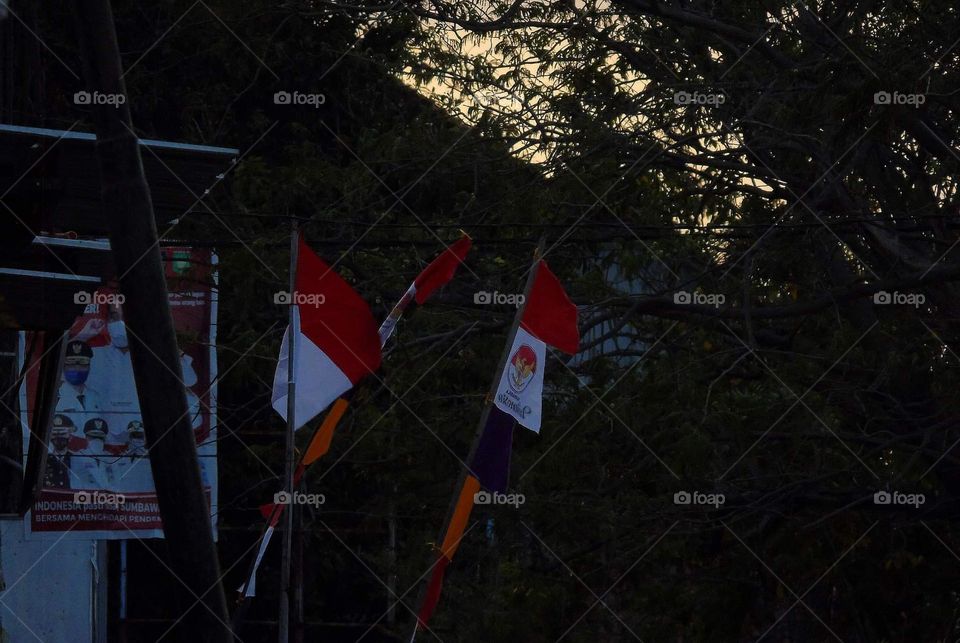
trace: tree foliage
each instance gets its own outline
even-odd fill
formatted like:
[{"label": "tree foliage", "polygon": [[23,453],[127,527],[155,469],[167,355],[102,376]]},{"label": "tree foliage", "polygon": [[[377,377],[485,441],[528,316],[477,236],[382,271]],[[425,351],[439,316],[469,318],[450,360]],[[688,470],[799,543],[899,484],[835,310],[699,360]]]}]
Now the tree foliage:
[{"label": "tree foliage", "polygon": [[[378,377],[365,387],[327,457],[306,476],[308,490],[325,493],[329,503],[307,517],[307,619],[351,626],[315,628],[328,638],[407,638],[417,596],[513,310],[474,305],[474,292],[519,290],[536,240],[547,235],[547,259],[581,309],[582,355],[548,364],[549,402],[540,436],[517,430],[511,486],[527,498],[522,508],[477,508],[451,569],[432,629],[441,640],[757,640],[932,641],[956,638],[957,493],[957,276],[957,8],[946,2],[795,3],[622,0],[613,3],[426,1],[391,5],[332,2],[115,5],[135,124],[145,136],[239,146],[241,160],[167,237],[215,243],[221,254],[221,551],[228,590],[240,584],[259,522],[256,505],[271,498],[281,466],[280,422],[269,409],[269,387],[285,314],[271,300],[286,279],[287,216],[301,217],[307,237],[383,316],[421,267],[463,228],[476,237],[476,249],[454,283],[403,322]],[[49,119],[79,117],[65,99],[79,87],[47,57]],[[251,619],[273,617],[277,558],[270,554]],[[70,26],[42,14],[41,30],[54,52],[71,61]],[[275,105],[271,95],[280,90],[325,94],[321,109]],[[874,504],[881,490],[925,494],[923,506]],[[721,507],[675,504],[680,491],[724,494]],[[387,619],[391,574],[403,604]],[[883,304],[883,294],[911,296],[914,304]],[[387,545],[391,523],[397,528],[395,565]],[[163,612],[160,591],[148,595]]]}]

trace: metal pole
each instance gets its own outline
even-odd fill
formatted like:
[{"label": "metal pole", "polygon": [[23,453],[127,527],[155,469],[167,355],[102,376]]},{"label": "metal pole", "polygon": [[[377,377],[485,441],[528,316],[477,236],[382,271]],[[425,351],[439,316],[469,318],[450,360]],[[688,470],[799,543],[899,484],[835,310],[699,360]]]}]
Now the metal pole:
[{"label": "metal pole", "polygon": [[[293,606],[292,612],[293,624],[293,630],[292,637],[293,643],[304,643],[304,608],[303,601],[304,579],[304,539],[303,516],[302,508],[291,504],[290,509],[293,514],[293,551],[292,556],[295,564],[291,574]],[[299,486],[301,492],[303,488],[302,479]]]},{"label": "metal pole", "polygon": [[[294,527],[295,539],[300,543],[293,547],[297,561],[296,565],[301,571],[291,575],[292,584],[296,587],[293,597],[296,622],[299,626],[294,629],[294,642],[298,642],[303,635],[305,624],[302,614],[303,610],[303,596],[302,553],[304,533],[302,522],[302,511],[296,514],[295,518],[298,522]],[[411,285],[394,307],[379,328],[380,344],[382,348],[394,332],[397,322],[414,298],[415,289]],[[259,558],[252,557],[246,575],[247,581],[242,587],[242,591],[237,599],[232,621],[232,630],[238,633],[250,602],[246,594],[247,585],[255,578]],[[341,396],[342,400],[350,402],[361,387],[366,386],[366,380]],[[263,539],[269,537],[267,530],[273,516],[263,524],[258,541],[262,543]],[[298,458],[294,471],[298,470],[303,464],[306,452]],[[318,424],[306,444],[310,444],[319,431],[322,424]]]},{"label": "metal pole", "polygon": [[296,280],[299,234],[296,218],[291,220],[289,287],[290,297],[288,339],[287,419],[285,453],[284,486],[291,504],[283,514],[283,546],[282,550],[280,599],[278,623],[278,643],[288,643],[289,635],[291,560],[293,522],[294,432],[296,427],[295,420],[295,346],[299,333],[299,319],[296,303]]},{"label": "metal pole", "polygon": [[93,614],[94,628],[93,643],[108,643],[108,595],[109,561],[107,541],[103,540],[95,540],[93,550],[94,559],[96,563],[94,582]]},{"label": "metal pole", "polygon": [[128,581],[127,572],[127,554],[128,540],[121,540],[119,545],[120,549],[119,553],[120,561],[120,590],[119,613],[119,637],[120,643],[127,643],[127,585]]},{"label": "metal pole", "polygon": [[[396,497],[398,493],[398,486],[394,483],[388,506],[388,528],[387,559],[388,563],[387,594],[386,598],[388,605],[388,609],[386,618],[388,626],[394,626],[396,621],[396,611],[393,599],[397,595],[397,558],[396,554],[397,540],[397,514]],[[394,443],[393,436],[391,433],[391,448],[390,453],[397,453],[392,447]]]}]

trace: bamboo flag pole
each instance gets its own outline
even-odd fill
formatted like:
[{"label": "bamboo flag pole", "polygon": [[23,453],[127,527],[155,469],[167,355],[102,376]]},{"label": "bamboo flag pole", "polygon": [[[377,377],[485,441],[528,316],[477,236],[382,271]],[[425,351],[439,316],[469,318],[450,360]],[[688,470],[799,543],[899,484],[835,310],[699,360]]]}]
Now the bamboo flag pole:
[{"label": "bamboo flag pole", "polygon": [[285,518],[281,568],[280,599],[278,621],[278,643],[288,643],[289,634],[290,584],[293,514],[297,504],[292,501],[294,489],[294,453],[295,411],[296,407],[295,398],[296,389],[295,372],[295,347],[299,333],[299,318],[295,296],[299,235],[297,220],[291,218],[290,261],[290,289],[288,359],[287,402],[287,420],[285,450],[284,488],[290,499],[290,510],[285,513]]},{"label": "bamboo flag pole", "polygon": [[[236,633],[243,621],[250,598],[254,596],[256,572],[274,532],[276,523],[283,514],[285,505],[273,503],[268,517],[262,528],[258,539],[259,547],[257,554],[251,561],[246,574],[247,580],[239,589],[232,621],[232,630]],[[352,389],[335,401],[322,422],[313,432],[307,451],[301,454],[294,469],[294,486],[298,485],[300,476],[308,465],[314,461],[307,462],[306,458],[311,455],[311,449],[320,446],[330,436],[345,413],[356,389]]]},{"label": "bamboo flag pole", "polygon": [[[537,265],[544,251],[546,238],[542,235],[533,255],[533,264],[528,274],[523,293],[523,302],[518,308],[496,368],[490,388],[484,400],[484,405],[467,458],[464,462],[469,464],[473,459],[488,421],[502,373],[505,367],[525,310],[537,272]],[[450,502],[444,522],[437,541],[443,544],[440,550],[441,555],[446,548],[445,537],[468,479],[473,477],[467,467],[461,467],[461,471]],[[427,585],[422,584],[416,604],[416,613],[410,639],[411,643],[415,641],[420,622],[419,613],[426,597]]]}]

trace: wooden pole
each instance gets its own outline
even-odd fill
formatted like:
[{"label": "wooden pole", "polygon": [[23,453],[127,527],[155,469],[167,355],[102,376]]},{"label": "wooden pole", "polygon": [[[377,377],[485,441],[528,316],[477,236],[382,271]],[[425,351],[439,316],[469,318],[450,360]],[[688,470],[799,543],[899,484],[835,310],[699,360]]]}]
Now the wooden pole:
[{"label": "wooden pole", "polygon": [[[517,310],[494,374],[490,389],[484,401],[484,405],[467,458],[463,461],[469,464],[472,460],[475,454],[487,423],[500,381],[500,376],[505,367],[523,315],[537,272],[537,265],[545,247],[546,238],[542,235],[534,252],[533,266],[529,272],[523,293],[524,300]],[[465,467],[461,467],[461,471],[442,526],[437,542],[442,544],[447,527],[452,518],[457,505],[460,493],[469,472]],[[419,611],[426,594],[426,584],[422,582],[415,608],[414,622],[409,642],[414,642],[419,624]]]},{"label": "wooden pole", "polygon": [[296,428],[295,417],[295,395],[296,391],[295,348],[299,334],[299,318],[296,305],[296,281],[299,235],[297,220],[291,218],[290,261],[290,279],[289,290],[290,296],[288,338],[287,401],[287,421],[285,451],[284,488],[290,503],[283,515],[283,541],[281,567],[281,585],[278,624],[278,643],[288,643],[289,635],[291,584],[291,561],[294,502],[294,432]]},{"label": "wooden pole", "polygon": [[68,336],[67,332],[45,331],[43,335],[43,353],[40,358],[37,391],[27,450],[27,458],[22,485],[19,509],[19,515],[23,515],[31,509],[42,489],[48,451],[49,436],[55,409]]},{"label": "wooden pole", "polygon": [[138,138],[133,132],[121,67],[113,16],[109,0],[76,0],[74,4],[81,59],[88,90],[113,97],[109,102],[93,101],[92,110],[97,138],[96,148],[101,181],[103,211],[107,222],[115,268],[125,300],[123,310],[130,337],[130,353],[166,543],[170,570],[187,591],[179,592],[185,608],[169,617],[180,621],[188,640],[229,642],[231,638],[216,548],[214,543],[208,503],[203,489],[195,441],[182,378],[180,359],[161,259],[151,198],[143,170]]}]

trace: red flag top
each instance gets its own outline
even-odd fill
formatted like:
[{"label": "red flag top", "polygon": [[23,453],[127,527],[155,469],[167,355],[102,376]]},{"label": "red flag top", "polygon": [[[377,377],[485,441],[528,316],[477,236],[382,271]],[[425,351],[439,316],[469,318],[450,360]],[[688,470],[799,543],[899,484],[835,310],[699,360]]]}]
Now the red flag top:
[{"label": "red flag top", "polygon": [[377,324],[366,302],[308,246],[301,235],[299,242],[296,282],[296,289],[299,294],[321,294],[324,299],[323,305],[299,305],[300,332],[322,350],[355,385],[366,374],[376,371],[381,363],[381,352]]},{"label": "red flag top", "polygon": [[577,309],[564,290],[562,285],[543,259],[537,265],[537,271],[521,321],[521,327],[547,344],[571,355],[577,354],[580,340],[577,318]]},{"label": "red flag top", "polygon": [[464,235],[429,264],[413,281],[416,289],[415,298],[416,304],[423,304],[432,293],[452,279],[457,269],[468,253],[472,245],[470,236]]}]

